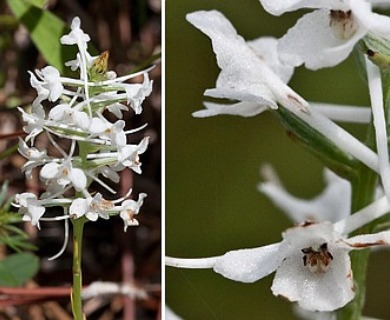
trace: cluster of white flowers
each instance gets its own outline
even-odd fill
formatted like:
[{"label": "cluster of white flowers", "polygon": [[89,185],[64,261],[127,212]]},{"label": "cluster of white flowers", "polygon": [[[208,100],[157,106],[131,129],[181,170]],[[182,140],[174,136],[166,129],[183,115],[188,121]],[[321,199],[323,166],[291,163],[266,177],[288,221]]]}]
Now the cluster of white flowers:
[{"label": "cluster of white flowers", "polygon": [[[220,71],[215,88],[206,90],[205,95],[214,98],[230,99],[236,102],[228,104],[205,102],[205,109],[195,112],[194,117],[207,117],[224,114],[251,117],[268,110],[285,110],[289,113],[333,143],[335,147],[352,159],[360,161],[380,176],[381,180],[374,202],[357,212],[351,214],[351,184],[328,170],[324,173],[328,185],[321,195],[309,201],[296,198],[286,191],[271,168],[264,169],[265,182],[259,184],[259,190],[268,196],[274,204],[287,213],[296,226],[284,231],[280,242],[256,248],[231,251],[219,256],[200,259],[185,259],[166,257],[166,265],[183,268],[209,268],[229,279],[244,282],[254,282],[276,271],[271,289],[274,295],[283,297],[297,304],[306,311],[320,311],[327,320],[334,316],[331,312],[344,306],[354,298],[355,291],[349,251],[375,246],[390,245],[390,231],[348,237],[350,233],[384,215],[390,211],[390,170],[380,68],[371,61],[375,52],[368,50],[365,62],[372,107],[340,106],[308,102],[287,85],[296,67],[303,64],[313,70],[337,65],[348,57],[358,42],[367,37],[390,43],[390,18],[372,11],[372,5],[383,4],[379,1],[359,0],[259,0],[266,11],[274,15],[304,8],[315,10],[306,14],[280,39],[266,37],[246,42],[224,16],[216,11],[199,11],[187,15],[187,20],[210,38]],[[358,123],[370,123],[371,117],[375,127],[376,153],[333,121],[348,121]]]},{"label": "cluster of white flowers", "polygon": [[[102,180],[101,176],[116,183],[120,180],[120,172],[127,167],[137,173],[141,173],[141,163],[138,156],[146,151],[149,139],[145,137],[139,144],[127,144],[127,135],[143,129],[143,127],[130,130],[126,129],[126,123],[122,120],[124,112],[131,109],[137,114],[142,113],[142,102],[152,91],[152,82],[149,78],[147,70],[121,77],[117,77],[114,71],[107,71],[108,51],[94,57],[87,52],[87,44],[91,38],[80,29],[80,19],[76,17],[72,21],[70,33],[62,37],[60,41],[64,45],[77,45],[78,51],[76,59],[66,63],[74,72],[78,71],[79,79],[62,77],[56,68],[48,66],[31,74],[31,86],[37,90],[37,96],[29,113],[19,108],[27,125],[23,128],[27,134],[25,140],[20,139],[19,152],[28,160],[23,167],[26,177],[31,178],[33,169],[40,167],[39,177],[46,187],[46,192],[38,196],[31,193],[16,194],[15,203],[24,219],[39,227],[39,222],[43,220],[77,219],[84,216],[91,221],[95,221],[99,218],[108,219],[112,215],[118,215],[123,219],[125,232],[128,226],[138,225],[136,218],[146,194],[140,193],[137,201],[128,199],[131,189],[125,197],[112,201],[104,199],[102,194],[94,192],[89,186],[94,180],[111,193],[117,192]],[[52,145],[54,151],[38,150],[37,136],[41,134],[45,134]],[[63,209],[63,215],[53,218],[44,218],[46,208],[60,205]],[[46,100],[56,104],[47,113],[41,103]],[[143,83],[125,83],[128,79],[143,76]],[[59,140],[70,147],[67,153],[60,145]],[[114,122],[108,120],[115,117],[119,119]]]}]

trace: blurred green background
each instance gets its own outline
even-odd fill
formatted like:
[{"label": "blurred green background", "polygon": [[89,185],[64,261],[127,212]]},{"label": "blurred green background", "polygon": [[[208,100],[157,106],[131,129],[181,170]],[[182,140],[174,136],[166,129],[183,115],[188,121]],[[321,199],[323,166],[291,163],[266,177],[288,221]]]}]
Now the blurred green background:
[{"label": "blurred green background", "polygon": [[[185,15],[193,11],[215,9],[221,11],[232,23],[243,37],[248,40],[267,35],[281,37],[304,12],[300,12],[274,17],[264,11],[258,0],[246,0],[238,2],[233,0],[166,0],[166,253],[171,256],[192,258],[219,255],[234,249],[256,247],[281,240],[281,231],[291,226],[291,222],[281,212],[274,208],[268,199],[257,191],[256,186],[260,180],[259,169],[262,164],[268,162],[274,166],[288,190],[298,196],[309,198],[318,194],[323,188],[322,169],[320,161],[289,139],[275,117],[270,112],[251,118],[225,116],[203,119],[192,118],[191,113],[202,108],[203,94],[205,89],[214,87],[219,72],[209,39],[185,20]],[[166,268],[166,302],[175,312],[186,320],[199,319],[295,319],[291,304],[273,296],[270,290],[273,274],[253,284],[244,284],[228,280],[210,270],[190,270]],[[356,68],[355,60],[351,58],[335,68],[312,72],[299,67],[289,85],[309,101],[328,102],[344,104],[369,105],[369,99],[366,87]],[[373,254],[370,269],[366,315],[390,320],[390,307],[388,303],[390,288],[389,265],[390,255],[385,252]],[[360,138],[364,138],[365,126],[342,125],[348,130]]]}]

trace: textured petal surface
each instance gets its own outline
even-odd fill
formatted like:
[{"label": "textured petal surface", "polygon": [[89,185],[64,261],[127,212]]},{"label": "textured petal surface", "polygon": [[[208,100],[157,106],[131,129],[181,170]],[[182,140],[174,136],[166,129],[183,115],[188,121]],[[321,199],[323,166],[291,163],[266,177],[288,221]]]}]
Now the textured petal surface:
[{"label": "textured petal surface", "polygon": [[327,186],[322,193],[313,199],[307,200],[295,197],[286,191],[283,186],[270,181],[259,184],[259,190],[268,196],[275,205],[286,213],[289,218],[296,223],[300,223],[306,220],[327,221],[335,222],[344,218],[350,215],[350,205],[351,187],[349,182],[339,177],[327,169],[324,173]]},{"label": "textured petal surface", "polygon": [[242,249],[228,252],[216,260],[217,261],[214,266],[214,271],[222,275],[227,278],[238,281],[251,283],[260,279],[275,271],[286,256],[288,251],[287,246],[282,242],[279,243],[273,244],[267,246],[251,249]]},{"label": "textured petal surface", "polygon": [[307,68],[314,70],[325,67],[330,67],[336,65],[348,57],[354,46],[366,33],[366,29],[361,27],[357,29],[354,35],[347,39],[341,39],[335,35],[330,26],[329,10],[316,10],[316,11],[306,14],[280,39],[278,48],[279,48],[282,61],[297,66],[304,63]]},{"label": "textured petal surface", "polygon": [[365,248],[371,246],[390,245],[390,231],[383,231],[385,232],[381,232],[374,234],[369,234],[354,236],[344,241],[350,246],[357,249],[361,248]]},{"label": "textured petal surface", "polygon": [[86,199],[76,198],[78,199],[73,200],[69,210],[70,215],[74,215],[78,218],[82,216],[87,212],[88,208],[88,203]]},{"label": "textured petal surface", "polygon": [[261,59],[281,78],[284,83],[288,83],[292,76],[294,71],[294,67],[289,65],[283,64],[279,59],[279,55],[277,50],[278,40],[272,37],[262,37],[257,39],[247,42],[248,46],[254,51],[257,56]]},{"label": "textured petal surface", "polygon": [[85,189],[87,181],[87,179],[85,174],[83,170],[78,168],[73,168],[69,174],[69,178],[72,183],[77,190],[80,190]]},{"label": "textured petal surface", "polygon": [[270,109],[268,107],[260,105],[256,103],[246,102],[241,102],[233,104],[229,104],[209,103],[207,102],[203,105],[207,108],[202,110],[197,111],[192,114],[195,117],[202,118],[214,116],[219,115],[233,115],[245,117],[251,117],[259,114],[264,111]]},{"label": "textured petal surface", "polygon": [[371,9],[371,5],[365,1],[361,0],[350,1],[350,6],[353,13],[356,18],[359,22],[363,26],[372,33],[381,36],[385,38],[390,39],[390,17],[372,12]]},{"label": "textured petal surface", "polygon": [[312,273],[303,263],[303,254],[299,253],[292,255],[282,262],[276,273],[271,289],[274,295],[278,296],[282,296],[293,302],[297,302],[301,308],[311,311],[333,311],[347,304],[354,296],[352,276],[352,272],[350,266],[350,259],[347,251],[336,249],[331,252],[334,258],[328,271],[323,273]]},{"label": "textured petal surface", "polygon": [[261,3],[266,11],[274,15],[280,15],[284,13],[294,11],[303,8],[325,8],[337,10],[348,10],[348,5],[349,1],[337,0],[260,0]]},{"label": "textured petal surface", "polygon": [[41,171],[40,172],[40,176],[45,179],[54,179],[58,174],[60,165],[57,164],[52,162],[53,163],[49,163],[42,167]]},{"label": "textured petal surface", "polygon": [[[240,93],[243,97],[238,100],[244,101],[246,94],[260,97],[264,100],[273,100],[273,95],[266,84],[267,80],[264,77],[264,64],[248,46],[243,38],[239,36],[234,28],[228,20],[220,13],[216,11],[200,11],[187,15],[187,20],[207,35],[209,36],[212,41],[213,49],[216,55],[218,65],[222,69],[217,81],[217,88],[223,88],[230,91]],[[250,101],[254,101],[252,96]]]},{"label": "textured petal surface", "polygon": [[332,223],[328,222],[323,222],[319,223],[305,223],[301,225],[287,229],[282,235],[284,240],[294,248],[300,250],[310,246],[317,247],[324,243],[329,243],[340,239],[340,236],[334,232],[334,227]]},{"label": "textured petal surface", "polygon": [[[254,103],[258,104],[261,108],[268,107],[275,109],[277,108],[276,102],[265,97],[257,94],[262,91],[259,90],[256,94],[249,92],[238,91],[223,87],[218,87],[220,88],[210,89],[206,90],[204,94],[205,96],[209,96],[214,98],[218,98],[236,100],[246,102]],[[260,86],[263,88],[266,90],[264,86]]]}]

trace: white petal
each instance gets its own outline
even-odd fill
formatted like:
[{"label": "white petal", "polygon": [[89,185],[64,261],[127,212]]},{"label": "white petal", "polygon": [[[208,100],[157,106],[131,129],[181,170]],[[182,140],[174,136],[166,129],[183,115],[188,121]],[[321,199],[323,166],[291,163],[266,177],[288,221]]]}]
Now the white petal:
[{"label": "white petal", "polygon": [[49,114],[49,118],[53,120],[58,121],[62,120],[64,117],[64,113],[71,108],[66,104],[59,104],[50,110]]},{"label": "white petal", "polygon": [[264,111],[269,109],[269,107],[260,105],[256,103],[245,102],[241,102],[233,104],[225,104],[213,103],[205,102],[204,105],[206,109],[200,110],[191,114],[195,117],[202,118],[214,116],[219,115],[236,115],[246,117],[251,117],[259,114]]},{"label": "white petal", "polygon": [[271,289],[274,295],[283,297],[298,304],[301,308],[312,311],[332,311],[345,305],[354,298],[352,271],[350,265],[350,259],[348,254],[345,250],[336,249],[331,252],[333,257],[329,271],[322,273],[315,273],[310,271],[303,263],[303,253],[297,253],[292,255],[282,262],[276,273]]},{"label": "white petal", "polygon": [[244,249],[231,251],[218,258],[213,268],[215,272],[219,273],[225,277],[236,281],[247,282],[253,282],[263,278],[277,269],[282,261],[286,258],[286,251],[287,249],[284,242],[273,244],[262,247],[251,249]]},{"label": "white petal", "polygon": [[31,221],[31,223],[33,226],[37,226],[39,229],[39,219],[43,216],[45,212],[45,208],[41,206],[29,206],[28,208],[28,212],[22,217],[23,221]]},{"label": "white petal", "polygon": [[274,15],[280,15],[286,12],[289,12],[304,8],[327,8],[337,10],[348,10],[347,1],[339,0],[260,0],[261,3],[266,11]]},{"label": "white petal", "polygon": [[59,169],[60,165],[52,162],[53,163],[49,163],[42,167],[41,171],[40,172],[40,176],[45,179],[53,179],[57,176]]},{"label": "white petal", "polygon": [[328,221],[335,222],[347,217],[350,213],[350,203],[351,187],[349,182],[339,177],[330,171],[325,169],[324,173],[327,185],[323,192],[315,198],[308,200],[298,198],[288,193],[283,187],[283,186],[271,181],[262,183],[258,187],[258,189],[269,197],[275,205],[284,211],[288,215],[290,219],[296,223],[300,223],[306,220],[323,221]]},{"label": "white petal", "polygon": [[374,234],[367,234],[355,236],[348,239],[344,241],[346,243],[350,246],[356,249],[365,248],[371,246],[389,245],[390,243],[390,231],[383,231],[385,232],[381,232]]},{"label": "white petal", "polygon": [[282,234],[284,240],[293,247],[298,250],[300,250],[309,246],[318,247],[325,243],[329,243],[340,239],[341,237],[339,234],[335,233],[334,228],[332,223],[325,221],[326,222],[314,223],[305,223],[288,229],[284,232]]},{"label": "white petal", "polygon": [[83,170],[78,168],[73,168],[69,174],[69,178],[73,185],[77,190],[81,190],[85,189],[87,181],[86,175],[85,174]]},{"label": "white petal", "polygon": [[246,42],[249,46],[256,54],[260,59],[264,60],[267,65],[282,79],[284,83],[288,83],[292,76],[294,71],[294,67],[289,65],[283,64],[279,59],[279,55],[277,50],[278,40],[272,37],[259,37],[261,38]]},{"label": "white petal", "polygon": [[278,48],[280,52],[280,58],[287,63],[297,66],[304,63],[307,68],[314,70],[325,67],[330,67],[336,65],[347,58],[356,43],[363,37],[366,32],[365,28],[359,27],[351,38],[345,40],[335,36],[330,26],[329,10],[317,10],[313,12],[306,14],[280,39]]},{"label": "white petal", "polygon": [[[262,110],[265,107],[269,107],[273,109],[277,109],[277,104],[270,98],[271,94],[267,87],[254,83],[239,91],[230,88],[220,87],[213,89],[207,89],[204,93],[205,96],[216,98],[228,99],[242,101],[259,104],[259,106]],[[256,94],[251,93],[256,91]]]},{"label": "white petal", "polygon": [[127,140],[125,132],[122,129],[122,131],[115,133],[115,135],[113,137],[112,144],[115,146],[122,147],[126,145]]},{"label": "white petal", "polygon": [[107,129],[107,124],[100,119],[98,118],[92,118],[89,130],[92,134],[99,134],[103,132]]},{"label": "white petal", "polygon": [[88,202],[86,199],[78,198],[74,200],[73,201],[69,210],[70,215],[74,215],[78,218],[80,218],[82,216],[87,212],[88,208]]},{"label": "white petal", "polygon": [[383,196],[364,208],[344,219],[339,221],[334,224],[334,228],[338,233],[343,234],[348,234],[357,229],[389,212],[390,212],[390,204],[386,196]]},{"label": "white petal", "polygon": [[87,219],[91,221],[97,221],[97,220],[99,216],[97,212],[88,211],[86,214]]},{"label": "white petal", "polygon": [[212,96],[223,96],[228,97],[228,91],[235,92],[231,99],[246,100],[245,95],[252,95],[251,101],[255,102],[253,97],[259,97],[261,103],[265,100],[272,100],[273,95],[265,83],[270,80],[266,77],[270,73],[264,71],[265,63],[260,59],[256,55],[250,48],[242,37],[238,35],[236,31],[229,21],[220,13],[216,11],[199,11],[187,15],[187,20],[207,35],[209,36],[212,41],[213,49],[216,54],[218,66],[222,69],[217,81],[217,88],[226,90],[224,92],[220,91]]},{"label": "white petal", "polygon": [[385,38],[390,39],[390,17],[372,12],[370,3],[362,0],[354,0],[350,2],[350,7],[355,17],[359,22],[362,25],[373,34],[384,37]]},{"label": "white petal", "polygon": [[75,112],[75,117],[74,121],[77,126],[82,129],[86,130],[90,127],[91,123],[90,117],[84,112],[77,112],[76,114]]},{"label": "white petal", "polygon": [[297,305],[294,305],[294,313],[298,315],[299,319],[308,320],[337,320],[337,316],[335,312],[318,312],[308,311],[301,308]]},{"label": "white petal", "polygon": [[143,154],[147,149],[149,143],[150,137],[146,137],[144,138],[143,138],[137,147],[138,149],[138,154]]}]

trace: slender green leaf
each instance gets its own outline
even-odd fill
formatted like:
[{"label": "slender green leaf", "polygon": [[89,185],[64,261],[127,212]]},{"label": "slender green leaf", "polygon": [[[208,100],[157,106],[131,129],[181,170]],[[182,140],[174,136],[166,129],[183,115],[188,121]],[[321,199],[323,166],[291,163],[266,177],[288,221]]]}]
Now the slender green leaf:
[{"label": "slender green leaf", "polygon": [[8,181],[5,181],[1,187],[0,192],[0,205],[1,205],[5,202],[7,194],[8,186]]},{"label": "slender green leaf", "polygon": [[1,160],[5,159],[9,157],[15,153],[17,152],[18,148],[18,144],[16,144],[6,149],[2,152],[0,154],[0,160]]},{"label": "slender green leaf", "polygon": [[48,0],[29,0],[28,2],[32,3],[31,4],[40,8],[42,8],[47,1]]},{"label": "slender green leaf", "polygon": [[25,282],[33,277],[37,273],[39,266],[39,259],[35,255],[28,253],[17,253],[11,255],[0,261],[0,286],[21,286]]},{"label": "slender green leaf", "polygon": [[355,177],[355,167],[358,162],[348,154],[339,148],[331,141],[329,139],[294,115],[283,107],[279,107],[276,113],[279,117],[283,126],[285,127],[290,138],[301,144],[320,159],[328,167],[341,176],[347,179],[351,179]]},{"label": "slender green leaf", "polygon": [[69,27],[61,20],[53,14],[29,3],[29,1],[23,0],[7,0],[7,2],[12,11],[19,21],[26,27],[30,34],[32,40],[49,64],[57,68],[61,74],[65,74],[70,71],[64,66],[64,62],[75,59],[77,51],[76,46],[65,46],[61,45],[60,40],[61,36],[69,32]]},{"label": "slender green leaf", "polygon": [[37,250],[37,247],[26,241],[26,238],[18,236],[9,236],[7,237],[3,237],[0,239],[0,243],[8,246],[17,252],[20,252],[24,250]]}]

